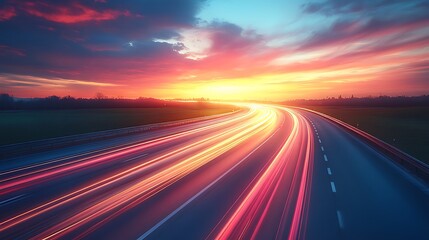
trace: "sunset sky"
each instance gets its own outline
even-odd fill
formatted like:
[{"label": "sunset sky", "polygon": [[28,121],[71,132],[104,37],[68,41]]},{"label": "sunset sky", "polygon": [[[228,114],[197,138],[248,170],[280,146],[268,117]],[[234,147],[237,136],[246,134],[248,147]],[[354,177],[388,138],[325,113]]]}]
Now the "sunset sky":
[{"label": "sunset sky", "polygon": [[46,1],[0,0],[0,92],[11,94],[18,97],[44,97],[50,95],[84,97],[93,97],[99,91],[110,97],[135,97],[178,98],[207,97],[213,99],[254,100],[282,100],[300,98],[322,98],[334,96],[420,95],[429,93],[429,0],[273,0],[269,1],[243,0],[140,0],[126,1],[92,0],[82,1],[76,0]]}]

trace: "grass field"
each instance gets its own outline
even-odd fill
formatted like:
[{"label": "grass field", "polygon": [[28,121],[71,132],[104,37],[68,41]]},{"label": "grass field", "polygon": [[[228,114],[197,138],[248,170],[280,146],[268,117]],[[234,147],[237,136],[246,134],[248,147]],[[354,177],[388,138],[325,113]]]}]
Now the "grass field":
[{"label": "grass field", "polygon": [[9,144],[42,139],[83,133],[148,124],[179,120],[231,112],[233,109],[223,106],[220,108],[180,108],[176,107],[156,108],[105,109],[90,109],[68,110],[38,110],[0,111],[0,130],[1,134],[0,141],[0,145]]},{"label": "grass field", "polygon": [[429,107],[402,107],[398,108],[392,107],[387,108],[383,107],[342,107],[320,106],[306,106],[306,107],[334,117],[356,127],[398,148],[422,161],[429,163]]}]

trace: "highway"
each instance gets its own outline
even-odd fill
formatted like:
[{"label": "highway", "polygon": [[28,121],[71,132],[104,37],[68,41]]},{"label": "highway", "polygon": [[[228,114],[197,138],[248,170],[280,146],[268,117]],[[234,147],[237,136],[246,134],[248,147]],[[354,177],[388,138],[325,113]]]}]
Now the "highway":
[{"label": "highway", "polygon": [[429,189],[426,184],[413,176],[358,136],[317,114],[303,110],[263,104],[243,104],[246,110],[213,119],[136,134],[98,141],[2,160],[0,166],[0,239],[429,239]]}]

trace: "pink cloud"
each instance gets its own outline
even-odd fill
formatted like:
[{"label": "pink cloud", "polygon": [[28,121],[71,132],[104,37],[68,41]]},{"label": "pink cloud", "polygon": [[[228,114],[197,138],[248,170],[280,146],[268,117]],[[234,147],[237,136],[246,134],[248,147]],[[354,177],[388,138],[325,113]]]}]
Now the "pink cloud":
[{"label": "pink cloud", "polygon": [[76,2],[66,6],[52,5],[41,1],[39,2],[30,2],[24,3],[22,7],[24,11],[31,15],[43,18],[49,21],[60,23],[71,24],[83,22],[94,21],[103,21],[112,20],[117,18],[121,16],[128,16],[131,14],[127,11],[107,10],[96,10],[89,7]]},{"label": "pink cloud", "polygon": [[9,55],[21,56],[21,57],[26,55],[24,51],[19,49],[3,45],[0,45],[0,55],[4,55],[5,56]]},{"label": "pink cloud", "polygon": [[1,9],[0,10],[0,21],[5,21],[9,20],[14,17],[16,16],[16,11],[14,7],[10,6],[6,6],[5,8]]}]

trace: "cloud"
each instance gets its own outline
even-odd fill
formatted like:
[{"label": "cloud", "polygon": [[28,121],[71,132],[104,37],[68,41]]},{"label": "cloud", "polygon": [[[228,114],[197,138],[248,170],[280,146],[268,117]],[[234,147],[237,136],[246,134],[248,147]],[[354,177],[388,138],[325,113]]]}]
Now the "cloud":
[{"label": "cloud", "polygon": [[[0,3],[0,9],[15,9],[16,16],[6,21],[0,22],[0,31],[5,34],[0,34],[0,44],[2,51],[0,55],[0,72],[4,73],[32,75],[42,77],[78,78],[85,80],[108,76],[108,81],[123,81],[130,77],[129,72],[137,73],[132,79],[139,79],[144,76],[169,72],[166,57],[177,63],[186,60],[169,44],[152,42],[153,38],[179,37],[181,29],[191,29],[196,21],[195,15],[204,1],[198,0],[172,0],[120,1],[79,1],[75,0],[55,1],[17,1],[11,0]],[[161,66],[153,67],[158,61]],[[177,71],[173,67],[171,72]],[[131,41],[133,46],[128,45]]]},{"label": "cloud", "polygon": [[105,10],[97,10],[84,5],[78,2],[73,2],[67,5],[57,5],[49,4],[40,0],[39,2],[25,2],[21,5],[21,9],[29,14],[34,16],[43,18],[49,21],[60,23],[71,24],[90,21],[104,21],[116,19],[120,16],[128,16],[131,14],[127,11]]},{"label": "cloud", "polygon": [[429,4],[422,5],[422,1],[365,1],[349,0],[345,1],[331,0],[327,0],[322,2],[310,3],[304,6],[304,11],[314,14],[321,13],[334,19],[330,27],[315,32],[302,44],[301,48],[317,48],[360,41],[369,38],[381,38],[388,35],[399,34],[427,27],[429,23]]},{"label": "cloud", "polygon": [[382,8],[400,8],[406,6],[417,6],[425,1],[423,0],[413,0],[409,1],[395,0],[326,0],[318,2],[310,2],[302,5],[304,12],[311,13],[318,13],[323,14],[328,16],[332,15],[345,14],[356,14],[376,12]]},{"label": "cloud", "polygon": [[17,56],[22,57],[26,55],[24,51],[22,50],[7,46],[1,45],[0,46],[0,56]]},{"label": "cloud", "polygon": [[196,15],[204,4],[205,4],[206,0],[132,0],[127,1],[108,1],[101,6],[108,8],[128,10],[132,14],[143,16],[148,21],[152,24],[165,26],[172,25],[177,27],[182,26],[189,26],[193,24],[197,21]]},{"label": "cloud", "polygon": [[30,84],[36,86],[48,86],[65,87],[74,85],[93,86],[108,87],[121,86],[117,84],[99,82],[85,81],[70,79],[54,78],[50,79],[24,75],[8,74],[0,74],[0,82],[5,82],[9,83],[9,86],[13,86],[14,83],[19,84]]},{"label": "cloud", "polygon": [[16,12],[14,7],[10,6],[7,6],[3,8],[0,8],[0,21],[6,21],[16,16]]},{"label": "cloud", "polygon": [[[323,97],[332,90],[333,86],[347,86],[358,85],[379,86],[369,81],[381,81],[381,77],[395,78],[394,82],[406,85],[406,78],[424,79],[427,72],[427,64],[417,64],[428,58],[429,32],[427,11],[429,6],[422,1],[405,1],[330,0],[311,2],[303,7],[304,16],[326,18],[329,24],[300,30],[300,41],[293,41],[296,34],[291,33],[271,35],[259,33],[253,29],[223,21],[203,22],[196,17],[205,0],[163,0],[91,1],[70,0],[58,1],[27,1],[7,0],[0,3],[0,12],[9,13],[0,15],[0,38],[0,83],[8,89],[31,95],[32,89],[24,86],[38,86],[38,91],[49,94],[65,93],[69,90],[79,95],[91,90],[90,96],[99,89],[106,88],[109,95],[115,95],[114,91],[125,91],[119,95],[133,94],[137,96],[144,94],[139,90],[146,89],[150,93],[156,89],[176,89],[185,88],[189,94],[194,86],[207,84],[222,89],[222,84],[235,89],[235,84],[253,87],[245,89],[267,89],[274,84],[273,92],[280,95],[282,89],[305,89]],[[269,44],[279,38],[290,40]],[[408,74],[398,74],[399,69]]]}]

